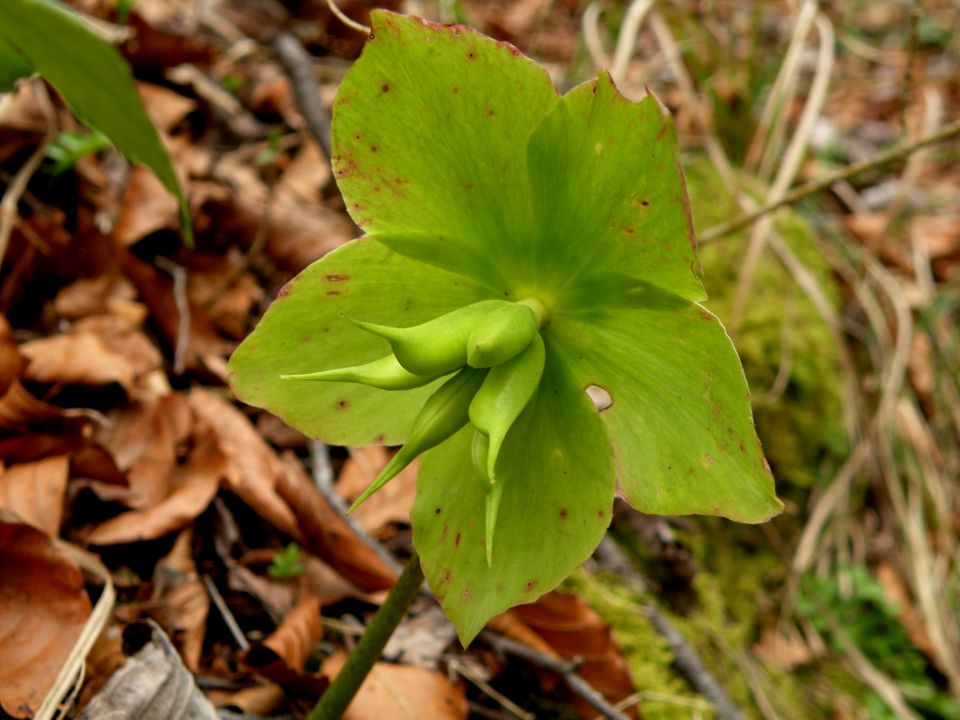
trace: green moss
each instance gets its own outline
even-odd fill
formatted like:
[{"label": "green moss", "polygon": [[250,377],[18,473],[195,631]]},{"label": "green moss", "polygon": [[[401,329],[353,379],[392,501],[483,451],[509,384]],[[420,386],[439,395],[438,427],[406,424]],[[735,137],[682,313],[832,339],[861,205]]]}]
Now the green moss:
[{"label": "green moss", "polygon": [[686,682],[673,668],[673,653],[665,639],[658,634],[642,611],[643,606],[652,601],[652,597],[631,592],[614,576],[603,574],[595,575],[579,570],[565,581],[564,588],[582,597],[599,616],[611,627],[614,637],[622,650],[638,692],[644,693],[641,708],[645,720],[686,720],[691,717],[692,711],[698,709],[705,720],[715,717],[711,708]]}]

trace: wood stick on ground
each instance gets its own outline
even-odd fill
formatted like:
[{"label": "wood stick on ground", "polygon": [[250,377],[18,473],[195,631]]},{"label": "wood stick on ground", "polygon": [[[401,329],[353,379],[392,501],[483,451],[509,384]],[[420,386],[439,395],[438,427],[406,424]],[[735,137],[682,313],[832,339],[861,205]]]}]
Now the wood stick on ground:
[{"label": "wood stick on ground", "polygon": [[614,707],[592,686],[576,672],[576,664],[558,660],[528,646],[490,631],[482,631],[481,638],[497,651],[524,659],[537,666],[555,673],[560,676],[571,691],[586,702],[608,720],[629,720],[628,716]]},{"label": "wood stick on ground", "polygon": [[312,472],[315,485],[323,497],[357,537],[375,553],[389,569],[399,575],[404,568],[383,545],[370,535],[354,516],[347,512],[347,507],[343,499],[337,492],[333,483],[333,474],[329,464],[329,456],[327,447],[324,443],[314,440],[310,444],[310,449]]},{"label": "wood stick on ground", "polygon": [[778,199],[759,206],[755,209],[729,221],[716,225],[699,234],[697,241],[701,244],[712,241],[735,232],[749,225],[756,220],[784,206],[792,204],[808,196],[821,192],[837,182],[848,180],[866,171],[882,167],[900,160],[923,148],[948,140],[960,134],[960,120],[914,142],[906,143],[879,153],[868,159],[831,173],[820,179],[811,181],[798,186]]},{"label": "wood stick on ground", "polygon": [[[654,605],[647,605],[644,610],[656,631],[667,640],[674,655],[677,668],[694,688],[712,704],[720,720],[743,720],[743,715],[736,707],[693,649],[660,611]],[[628,587],[641,592],[646,591],[646,584],[634,569],[630,561],[611,538],[607,537],[601,543],[596,553],[597,557],[601,564],[616,572]]]},{"label": "wood stick on ground", "polygon": [[271,40],[270,47],[281,63],[290,79],[298,106],[303,116],[308,130],[321,149],[328,161],[332,158],[332,136],[330,119],[317,90],[317,82],[313,67],[314,59],[304,48],[296,37],[288,32],[282,32]]}]

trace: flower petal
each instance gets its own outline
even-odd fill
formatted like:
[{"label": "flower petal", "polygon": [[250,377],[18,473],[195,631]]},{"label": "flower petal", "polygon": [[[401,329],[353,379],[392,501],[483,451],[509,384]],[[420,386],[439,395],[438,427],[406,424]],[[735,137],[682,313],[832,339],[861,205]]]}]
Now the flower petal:
[{"label": "flower petal", "polygon": [[391,350],[387,341],[365,332],[343,318],[348,317],[397,326],[414,325],[491,296],[489,291],[476,283],[397,254],[372,239],[360,239],[349,242],[310,266],[283,289],[252,334],[240,346],[230,360],[230,382],[235,394],[247,403],[266,408],[305,433],[331,443],[348,445],[393,444],[403,441],[413,419],[431,393],[438,387],[439,381],[417,389],[389,391],[346,382],[310,382],[279,377],[363,364],[385,356]]},{"label": "flower petal", "polygon": [[635,104],[620,95],[605,71],[597,79],[569,91],[531,137],[528,155],[537,231],[534,243],[529,249],[539,276],[532,284],[555,295],[544,299],[555,308],[598,304],[597,288],[615,278],[644,281],[690,300],[705,299],[699,276],[685,187],[679,163],[674,125],[652,95]]},{"label": "flower petal", "polygon": [[556,347],[583,387],[599,386],[608,392],[613,403],[600,413],[613,442],[617,462],[619,486],[633,506],[646,513],[720,515],[742,522],[762,522],[783,510],[775,494],[773,482],[753,426],[747,385],[734,347],[716,317],[698,305],[651,288],[641,297],[633,299],[635,306],[555,317],[550,329]]},{"label": "flower petal", "polygon": [[402,254],[502,287],[497,264],[506,249],[527,241],[533,231],[533,218],[527,182],[527,138],[560,99],[544,69],[505,43],[498,43],[463,26],[446,26],[376,10],[371,17],[373,33],[361,56],[344,79],[337,96],[333,126],[335,175],[351,215],[361,228]]},{"label": "flower petal", "polygon": [[602,538],[611,518],[615,476],[609,443],[603,426],[586,396],[552,355],[549,346],[541,388],[507,435],[497,463],[497,484],[503,492],[496,523],[492,567],[488,567],[486,552],[485,508],[490,482],[476,471],[471,458],[474,430],[470,425],[423,457],[412,515],[414,538],[427,579],[464,644],[468,644],[491,617],[516,604],[532,601],[555,586],[592,552]]}]

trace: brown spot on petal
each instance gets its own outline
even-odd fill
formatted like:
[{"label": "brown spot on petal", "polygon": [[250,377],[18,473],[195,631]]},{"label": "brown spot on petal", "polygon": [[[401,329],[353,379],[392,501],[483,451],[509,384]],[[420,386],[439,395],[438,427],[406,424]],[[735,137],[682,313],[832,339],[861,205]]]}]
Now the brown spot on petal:
[{"label": "brown spot on petal", "polygon": [[533,591],[533,589],[538,585],[538,580],[529,580],[524,586],[524,591],[529,593]]},{"label": "brown spot on petal", "polygon": [[349,280],[349,275],[345,274],[327,274],[324,279],[329,282],[343,282]]},{"label": "brown spot on petal", "polygon": [[455,536],[454,543],[454,547],[458,547],[461,541],[461,537],[462,537],[460,532],[457,532]]}]

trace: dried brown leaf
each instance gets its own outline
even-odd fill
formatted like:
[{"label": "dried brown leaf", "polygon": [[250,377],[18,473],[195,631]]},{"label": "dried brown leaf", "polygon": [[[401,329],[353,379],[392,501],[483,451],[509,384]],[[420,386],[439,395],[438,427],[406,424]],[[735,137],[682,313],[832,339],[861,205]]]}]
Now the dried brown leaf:
[{"label": "dried brown leaf", "polygon": [[54,538],[59,534],[63,513],[64,497],[68,478],[69,464],[68,456],[60,455],[33,462],[15,465],[0,471],[0,506],[16,513],[28,523]]},{"label": "dried brown leaf", "polygon": [[0,430],[22,431],[29,426],[41,422],[69,419],[76,419],[91,416],[92,412],[79,409],[71,409],[65,410],[39,400],[27,390],[19,381],[15,379],[0,398]]},{"label": "dried brown leaf", "polygon": [[278,493],[277,484],[285,473],[276,455],[262,439],[249,421],[234,405],[209,390],[194,388],[189,395],[190,404],[196,414],[212,426],[218,442],[229,462],[227,485],[231,490],[272,525],[291,537],[299,540],[301,532],[294,514]]},{"label": "dried brown leaf", "polygon": [[[409,465],[396,477],[353,512],[353,516],[374,536],[381,538],[393,523],[409,523],[410,512],[416,492],[416,480],[419,462],[415,461]],[[355,500],[376,477],[389,460],[389,453],[381,445],[352,450],[350,459],[345,463],[337,480],[337,491],[349,501]]]},{"label": "dried brown leaf", "polygon": [[209,594],[198,577],[197,568],[192,556],[193,533],[190,527],[180,533],[169,553],[157,563],[154,573],[151,606],[155,608],[151,615],[169,635],[178,649],[187,668],[196,674],[199,670],[200,661],[210,603]]},{"label": "dried brown leaf", "polygon": [[3,560],[3,570],[0,574],[0,707],[15,718],[28,718],[39,707],[45,695],[54,682],[91,612],[90,601],[84,590],[84,579],[80,570],[43,532],[17,520],[7,512],[0,515],[0,556]]},{"label": "dried brown leaf", "polygon": [[98,440],[113,455],[120,470],[128,474],[129,492],[122,500],[131,508],[145,508],[154,506],[170,494],[177,454],[177,446],[188,438],[193,425],[192,414],[186,397],[180,394],[171,394],[156,400],[130,406],[111,414],[111,425],[98,435]]},{"label": "dried brown leaf", "polygon": [[93,278],[81,278],[61,289],[54,299],[54,307],[58,315],[64,318],[73,320],[96,315],[109,315],[123,318],[133,327],[139,327],[146,318],[147,308],[136,300],[136,290],[127,278],[117,275],[103,274]]},{"label": "dried brown leaf", "polygon": [[[462,689],[454,685],[443,674],[418,667],[376,663],[343,716],[343,720],[381,720],[388,718],[399,720],[418,720],[423,717],[435,720],[466,720],[468,713],[467,701]],[[345,654],[337,652],[324,663],[323,672],[334,677],[345,661]]]},{"label": "dried brown leaf", "polygon": [[133,388],[134,368],[125,357],[107,347],[101,338],[91,333],[71,333],[34,340],[21,346],[20,351],[29,360],[23,375],[25,379],[45,383],[56,384],[101,386],[116,382],[129,391]]},{"label": "dried brown leaf", "polygon": [[[516,607],[512,610],[526,624],[544,639],[564,658],[580,657],[583,661],[578,670],[580,675],[611,702],[616,703],[633,694],[635,690],[626,661],[607,624],[579,596],[552,590],[543,596],[535,603]],[[597,711],[575,700],[574,705],[584,717],[594,718]]]},{"label": "dried brown leaf", "polygon": [[121,207],[113,229],[113,237],[124,246],[130,246],[147,236],[157,231],[178,226],[179,208],[176,199],[165,190],[162,184],[151,171],[144,167],[138,166],[131,171],[121,202]]},{"label": "dried brown leaf", "polygon": [[155,126],[165,132],[169,132],[189,114],[196,108],[197,104],[195,100],[188,98],[160,85],[144,83],[137,83],[137,89],[149,117]]},{"label": "dried brown leaf", "polygon": [[0,313],[0,394],[5,393],[13,381],[19,378],[26,364],[26,360],[20,353],[12,334],[12,330],[5,316]]},{"label": "dried brown leaf", "polygon": [[368,590],[380,590],[392,587],[397,577],[369,547],[355,535],[316,488],[294,455],[285,454],[283,458],[283,472],[278,487],[278,491],[295,515],[303,532],[303,543],[306,548],[329,564],[348,580],[359,587]]},{"label": "dried brown leaf", "polygon": [[86,538],[90,544],[102,545],[155,539],[181,528],[203,512],[215,496],[220,483],[229,474],[229,462],[211,428],[202,428],[192,436],[194,445],[186,463],[178,466],[172,471],[169,494],[157,503],[142,509],[123,513],[95,527]]}]

